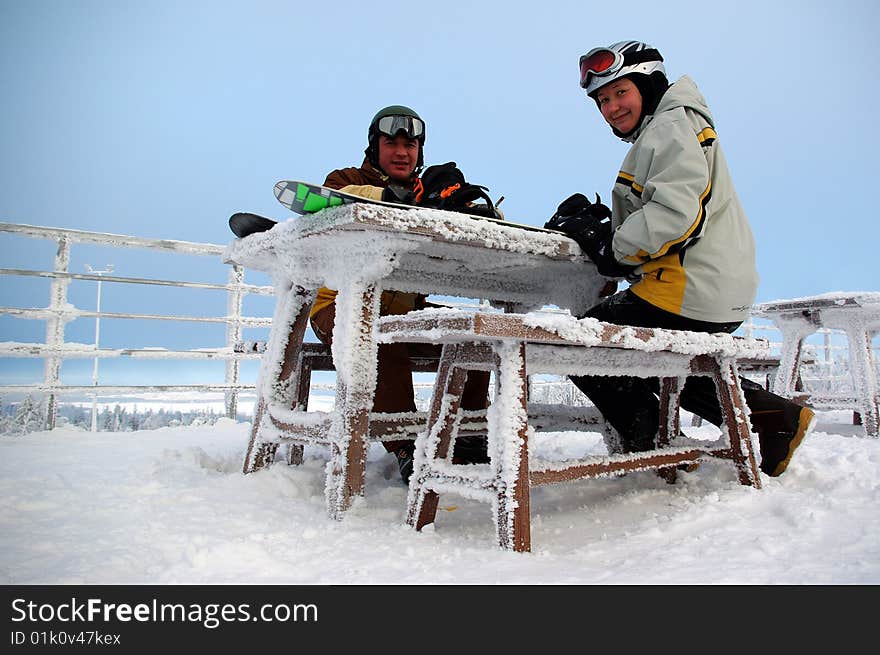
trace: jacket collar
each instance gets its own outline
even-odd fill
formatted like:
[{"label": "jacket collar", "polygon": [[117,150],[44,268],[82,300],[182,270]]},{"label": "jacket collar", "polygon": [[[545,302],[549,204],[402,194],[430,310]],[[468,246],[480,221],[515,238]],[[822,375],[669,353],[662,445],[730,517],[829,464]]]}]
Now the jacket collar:
[{"label": "jacket collar", "polygon": [[645,116],[636,130],[622,139],[627,142],[631,143],[635,142],[657,114],[680,107],[692,110],[702,115],[710,125],[714,125],[714,120],[704,98],[691,78],[685,74],[670,86],[661,99],[654,114]]},{"label": "jacket collar", "polygon": [[[367,157],[365,157],[360,168],[361,171],[368,184],[385,187],[393,183],[391,178],[383,171],[371,163]],[[412,174],[406,184],[402,185],[412,189],[419,176]]]}]

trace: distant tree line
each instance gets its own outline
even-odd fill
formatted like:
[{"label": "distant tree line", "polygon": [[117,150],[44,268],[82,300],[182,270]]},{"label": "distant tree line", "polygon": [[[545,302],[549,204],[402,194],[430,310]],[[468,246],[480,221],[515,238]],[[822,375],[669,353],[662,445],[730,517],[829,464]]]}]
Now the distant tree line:
[{"label": "distant tree line", "polygon": [[[97,415],[97,430],[107,432],[124,432],[193,425],[212,425],[225,415],[210,409],[203,409],[186,411],[161,409],[157,410],[150,409],[139,411],[136,406],[129,408],[117,403],[112,409],[107,405]],[[45,397],[34,397],[29,395],[21,401],[7,403],[0,400],[0,434],[24,434],[45,429],[45,423],[47,410]],[[74,426],[88,431],[91,427],[91,408],[69,404],[60,404],[57,410],[56,426],[61,427]]]}]

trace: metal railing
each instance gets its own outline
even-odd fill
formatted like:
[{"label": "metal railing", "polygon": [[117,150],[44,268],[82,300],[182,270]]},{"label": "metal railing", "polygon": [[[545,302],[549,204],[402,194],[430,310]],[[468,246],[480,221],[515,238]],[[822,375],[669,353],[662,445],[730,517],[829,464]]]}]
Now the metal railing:
[{"label": "metal railing", "polygon": [[[0,393],[37,393],[46,396],[46,428],[55,427],[58,395],[84,393],[95,396],[119,393],[165,393],[191,391],[224,393],[225,412],[231,419],[237,415],[239,393],[255,391],[255,384],[243,384],[240,378],[240,361],[260,358],[260,352],[254,348],[242,348],[242,327],[270,328],[272,316],[242,316],[243,300],[247,294],[274,296],[274,287],[244,284],[244,268],[230,263],[226,284],[193,281],[129,277],[99,273],[74,273],[69,271],[71,247],[76,244],[88,244],[119,248],[137,248],[183,255],[219,258],[226,247],[222,245],[158,239],[20,224],[0,223],[0,231],[28,238],[56,242],[54,265],[51,270],[0,268],[0,275],[50,279],[48,305],[44,307],[0,307],[0,314],[28,320],[45,321],[45,343],[31,343],[0,340],[0,358],[42,358],[44,362],[43,382],[36,384],[0,384]],[[225,291],[227,296],[227,315],[218,317],[94,311],[73,306],[68,301],[68,286],[73,280]],[[65,341],[65,325],[76,318],[131,319],[226,324],[225,347],[176,350],[149,348],[103,348],[88,344]],[[162,385],[155,384],[137,385],[65,385],[60,380],[61,364],[65,359],[108,358],[127,357],[138,359],[225,360],[225,383]],[[847,349],[838,335],[823,329],[816,336],[822,341],[805,344],[814,365],[804,370],[804,382],[817,389],[845,383],[847,359],[838,353]],[[743,325],[739,333],[767,339],[775,351],[780,345],[778,330],[767,321],[753,319]],[[315,386],[332,390],[333,384]],[[419,388],[431,385],[415,383]]]},{"label": "metal railing", "polygon": [[[260,358],[260,354],[252,352],[236,352],[244,327],[270,327],[271,317],[242,316],[243,300],[247,294],[274,295],[274,287],[252,285],[243,283],[244,269],[240,266],[230,263],[226,284],[220,284],[186,280],[153,279],[89,273],[73,273],[69,271],[71,247],[76,244],[88,244],[119,248],[135,248],[192,256],[220,257],[226,247],[221,245],[149,238],[20,224],[0,223],[0,231],[34,239],[54,241],[56,245],[53,269],[47,270],[0,268],[0,275],[50,279],[48,305],[44,307],[0,307],[0,314],[30,320],[45,321],[45,341],[41,343],[0,342],[0,358],[28,357],[45,359],[43,382],[36,384],[0,384],[0,393],[37,393],[46,396],[46,427],[51,430],[55,424],[59,395],[85,392],[93,394],[198,391],[224,392],[225,414],[233,419],[236,415],[239,392],[255,390],[255,384],[243,384],[240,379],[240,360]],[[227,295],[227,316],[209,317],[93,311],[72,306],[68,300],[68,285],[78,280],[183,288],[197,290],[224,290]],[[133,319],[223,324],[227,325],[225,347],[176,350],[148,348],[103,348],[87,344],[65,342],[65,325],[80,317],[93,318]],[[68,385],[61,382],[61,365],[64,360],[78,358],[109,358],[126,357],[145,359],[213,359],[226,360],[224,384],[146,385]]]}]

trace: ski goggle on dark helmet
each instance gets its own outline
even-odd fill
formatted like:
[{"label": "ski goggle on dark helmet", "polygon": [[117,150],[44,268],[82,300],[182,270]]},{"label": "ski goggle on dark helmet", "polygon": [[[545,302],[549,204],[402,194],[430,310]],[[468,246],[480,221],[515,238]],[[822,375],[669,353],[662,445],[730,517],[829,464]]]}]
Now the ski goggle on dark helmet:
[{"label": "ski goggle on dark helmet", "polygon": [[585,89],[588,95],[605,85],[618,78],[633,73],[649,74],[655,70],[665,71],[662,62],[663,58],[656,49],[639,42],[620,42],[609,47],[598,47],[581,56],[579,61],[580,77],[580,86]]},{"label": "ski goggle on dark helmet", "polygon": [[423,137],[425,130],[424,122],[420,118],[404,115],[393,115],[380,118],[376,124],[377,132],[394,138],[401,130],[409,139],[417,139]]}]

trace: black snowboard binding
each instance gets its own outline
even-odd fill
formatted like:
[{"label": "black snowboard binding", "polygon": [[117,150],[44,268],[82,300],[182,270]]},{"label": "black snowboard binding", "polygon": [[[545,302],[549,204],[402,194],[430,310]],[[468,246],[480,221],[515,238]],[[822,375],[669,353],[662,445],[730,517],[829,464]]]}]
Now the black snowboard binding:
[{"label": "black snowboard binding", "polygon": [[231,230],[237,237],[242,238],[254,233],[268,231],[278,223],[272,220],[255,214],[243,212],[239,212],[232,215],[229,220],[229,225]]},{"label": "black snowboard binding", "polygon": [[[484,186],[470,184],[465,179],[464,175],[454,162],[428,167],[417,183],[415,191],[415,206],[433,208],[492,218],[501,218]],[[482,203],[474,204],[478,200],[482,200]]]}]

